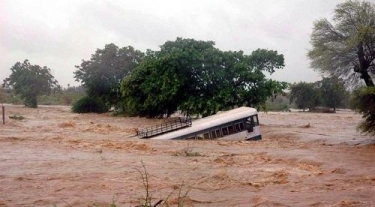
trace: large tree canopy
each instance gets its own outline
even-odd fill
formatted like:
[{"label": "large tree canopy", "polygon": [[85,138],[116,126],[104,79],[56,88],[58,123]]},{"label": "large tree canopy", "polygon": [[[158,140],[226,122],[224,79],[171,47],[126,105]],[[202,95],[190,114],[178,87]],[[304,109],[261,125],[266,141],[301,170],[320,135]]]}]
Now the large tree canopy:
[{"label": "large tree canopy", "polygon": [[345,104],[345,100],[349,99],[349,95],[345,88],[344,82],[342,80],[335,77],[331,77],[333,78],[322,78],[324,79],[318,82],[317,82],[320,92],[321,99],[323,106],[325,106],[331,108],[332,108],[335,112],[337,107],[343,107]]},{"label": "large tree canopy", "polygon": [[82,60],[81,66],[76,66],[77,70],[74,72],[76,81],[80,81],[86,89],[89,96],[99,98],[109,106],[113,105],[117,105],[120,100],[121,100],[120,85],[121,80],[126,76],[142,61],[144,54],[130,46],[121,48],[119,48],[114,44],[107,44],[104,49],[97,49],[94,55],[92,55],[90,60]]},{"label": "large tree canopy", "polygon": [[220,110],[227,109],[236,106],[258,106],[264,103],[268,97],[286,88],[286,83],[266,79],[263,72],[273,73],[275,69],[283,68],[285,59],[275,51],[257,49],[250,55],[246,55],[241,51],[228,51],[224,52],[214,47],[214,43],[210,41],[197,41],[193,39],[187,39],[177,38],[177,41],[169,41],[162,45],[160,51],[149,51],[144,61],[134,70],[132,74],[123,80],[121,88],[128,109],[141,116],[157,116],[174,113],[178,109],[188,114],[199,114],[206,116],[215,113]]},{"label": "large tree canopy", "polygon": [[24,101],[25,106],[35,108],[37,107],[37,96],[48,94],[50,94],[52,90],[56,89],[60,90],[58,83],[51,74],[51,69],[45,66],[41,67],[38,65],[31,65],[29,61],[25,60],[23,63],[17,62],[11,69],[12,72],[10,76],[4,80],[3,87],[12,88],[16,94],[21,96]]},{"label": "large tree canopy", "polygon": [[297,108],[305,110],[307,108],[311,111],[314,107],[321,106],[331,108],[335,112],[337,107],[345,107],[346,101],[350,95],[345,88],[343,80],[333,77],[331,78],[323,78],[323,80],[312,83],[301,82],[292,84],[290,86],[290,103],[294,102],[296,104]]},{"label": "large tree canopy", "polygon": [[297,108],[305,110],[307,108],[308,108],[310,112],[312,109],[320,104],[320,100],[319,91],[315,83],[312,83],[301,82],[293,84],[290,87],[290,103],[295,102]]},{"label": "large tree canopy", "polygon": [[375,86],[371,76],[375,74],[375,6],[371,3],[363,1],[352,1],[348,1],[337,5],[333,20],[333,24],[326,19],[322,19],[315,22],[311,39],[312,48],[308,53],[309,58],[312,60],[311,67],[334,76],[346,79],[352,82],[358,80],[358,76],[363,79],[367,86]]}]

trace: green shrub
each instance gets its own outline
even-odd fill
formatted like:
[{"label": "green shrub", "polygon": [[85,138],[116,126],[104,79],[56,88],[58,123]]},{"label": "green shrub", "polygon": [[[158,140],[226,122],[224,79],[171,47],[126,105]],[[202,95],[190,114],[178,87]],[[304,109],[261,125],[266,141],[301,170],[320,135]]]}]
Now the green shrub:
[{"label": "green shrub", "polygon": [[358,127],[362,132],[375,136],[375,87],[364,87],[362,88],[357,90],[353,92],[353,96],[351,100],[351,104],[350,104],[352,109],[362,114],[363,118],[365,119]]},{"label": "green shrub", "polygon": [[75,102],[72,108],[72,112],[77,113],[92,113],[90,112],[97,113],[103,113],[108,112],[109,108],[106,104],[103,103],[100,99],[86,96],[76,101],[78,102]]}]

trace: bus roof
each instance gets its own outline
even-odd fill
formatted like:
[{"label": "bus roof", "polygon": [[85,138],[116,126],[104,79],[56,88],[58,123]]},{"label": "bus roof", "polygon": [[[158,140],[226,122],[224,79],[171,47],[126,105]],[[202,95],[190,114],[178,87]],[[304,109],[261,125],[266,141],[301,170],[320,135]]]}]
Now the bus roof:
[{"label": "bus roof", "polygon": [[193,121],[191,127],[184,128],[180,130],[175,131],[164,134],[150,138],[151,139],[172,139],[183,136],[189,134],[201,131],[212,127],[221,125],[227,123],[246,118],[250,116],[255,115],[257,114],[257,110],[253,108],[247,107],[240,107],[238,108],[222,112],[203,118],[196,120]]}]

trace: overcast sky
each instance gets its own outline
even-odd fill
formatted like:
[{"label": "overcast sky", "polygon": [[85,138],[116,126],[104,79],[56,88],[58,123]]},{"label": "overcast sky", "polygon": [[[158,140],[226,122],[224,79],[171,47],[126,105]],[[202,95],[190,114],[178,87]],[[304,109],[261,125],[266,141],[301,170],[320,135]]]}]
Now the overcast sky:
[{"label": "overcast sky", "polygon": [[332,19],[334,7],[344,0],[156,0],[28,0],[0,0],[0,82],[10,75],[10,68],[18,61],[29,59],[31,63],[49,67],[55,77],[63,87],[69,85],[79,85],[73,78],[74,66],[80,64],[82,59],[88,60],[97,48],[104,48],[105,44],[113,43],[120,47],[130,45],[139,50],[143,51],[147,49],[158,50],[159,46],[170,40],[174,40],[178,37],[200,40],[212,40],[220,50],[244,51],[247,55],[259,48],[276,50],[285,57],[285,68],[274,73],[270,78],[290,82],[306,81],[312,82],[320,79],[320,75],[309,68],[309,61],[306,56],[307,50],[311,47],[309,41],[314,21],[323,18]]}]

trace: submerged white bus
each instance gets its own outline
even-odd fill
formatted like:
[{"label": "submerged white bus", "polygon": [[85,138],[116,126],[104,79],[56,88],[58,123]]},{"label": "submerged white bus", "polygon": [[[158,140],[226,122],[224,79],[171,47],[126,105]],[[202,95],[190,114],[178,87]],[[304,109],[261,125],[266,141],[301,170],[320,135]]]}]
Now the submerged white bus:
[{"label": "submerged white bus", "polygon": [[151,136],[146,138],[161,140],[186,139],[225,139],[232,140],[236,139],[241,140],[260,140],[261,136],[257,110],[253,108],[245,107],[238,108],[223,112],[210,116],[192,121],[192,123],[183,128],[174,131],[163,133],[159,135]]}]

